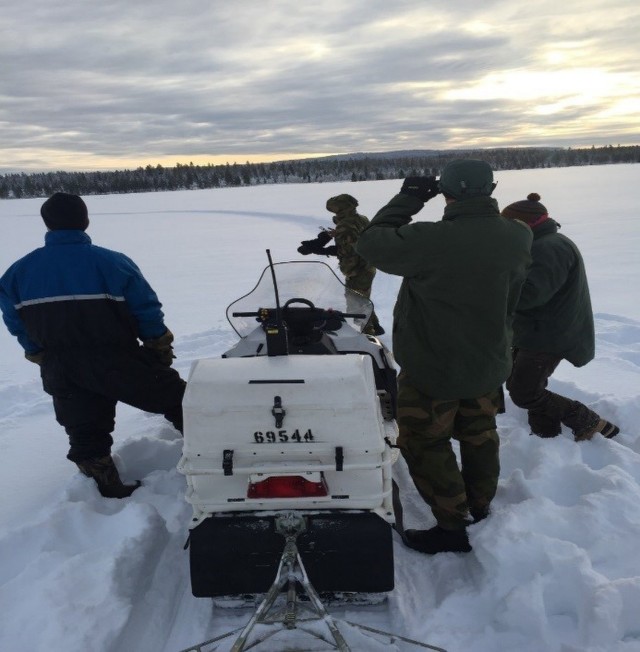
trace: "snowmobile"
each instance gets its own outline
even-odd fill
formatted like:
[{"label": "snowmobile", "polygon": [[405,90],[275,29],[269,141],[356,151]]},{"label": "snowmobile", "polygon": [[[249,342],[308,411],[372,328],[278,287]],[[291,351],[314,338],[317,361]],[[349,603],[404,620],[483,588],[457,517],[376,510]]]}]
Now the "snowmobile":
[{"label": "snowmobile", "polygon": [[327,263],[306,261],[274,263],[270,261],[253,290],[227,307],[227,318],[240,340],[220,358],[198,360],[192,365],[184,399],[184,449],[178,468],[187,480],[186,499],[193,508],[189,540],[191,585],[195,597],[243,596],[267,593],[277,574],[286,540],[279,525],[283,517],[300,519],[302,526],[296,536],[297,549],[311,584],[321,594],[372,594],[388,592],[394,588],[392,476],[396,435],[396,372],[390,352],[376,337],[362,333],[374,307],[368,299],[346,288]]},{"label": "snowmobile", "polygon": [[[358,623],[335,619],[327,610],[328,600],[368,605],[394,588],[392,526],[401,528],[402,512],[394,496],[397,489],[392,478],[392,465],[397,458],[396,373],[391,354],[376,337],[362,333],[374,307],[368,299],[346,288],[328,265],[322,262],[273,263],[268,250],[269,263],[253,290],[227,307],[227,317],[240,340],[220,358],[197,360],[192,366],[183,403],[184,419],[184,450],[178,468],[187,478],[186,498],[193,508],[189,539],[192,595],[230,601],[231,605],[258,604],[249,622],[181,652],[215,652],[228,637],[235,637],[229,652],[243,652],[269,640],[272,649],[318,650],[318,639],[334,650],[397,649],[396,643],[443,652],[441,648]],[[314,639],[312,649],[277,638],[296,629]]]}]

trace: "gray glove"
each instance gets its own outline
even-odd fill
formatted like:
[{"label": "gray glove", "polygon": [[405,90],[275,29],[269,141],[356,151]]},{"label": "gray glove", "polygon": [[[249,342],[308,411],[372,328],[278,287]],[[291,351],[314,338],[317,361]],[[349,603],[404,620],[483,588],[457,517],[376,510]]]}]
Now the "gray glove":
[{"label": "gray glove", "polygon": [[31,353],[25,352],[25,358],[29,361],[35,364],[40,365],[42,364],[44,357],[44,349],[35,353]]}]

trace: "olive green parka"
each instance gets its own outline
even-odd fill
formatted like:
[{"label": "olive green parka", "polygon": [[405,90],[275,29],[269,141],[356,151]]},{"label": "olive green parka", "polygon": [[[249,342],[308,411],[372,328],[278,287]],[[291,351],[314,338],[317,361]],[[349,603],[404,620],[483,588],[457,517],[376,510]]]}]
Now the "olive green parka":
[{"label": "olive green parka", "polygon": [[485,196],[449,203],[440,222],[411,222],[411,217],[422,209],[424,203],[415,197],[399,194],[380,210],[358,240],[356,249],[370,264],[387,273],[402,276],[403,280],[394,310],[393,349],[395,357],[411,384],[430,396],[443,399],[477,398],[497,389],[508,377],[511,367],[512,319],[529,264],[532,232],[525,224],[503,218],[494,199]]},{"label": "olive green parka", "polygon": [[582,257],[575,243],[558,231],[558,225],[553,219],[548,219],[532,229],[534,238],[531,252],[533,262],[522,290],[514,321],[514,346],[534,352],[541,352],[554,354],[567,360],[577,367],[583,366],[593,359],[595,352],[594,322],[586,273]]}]

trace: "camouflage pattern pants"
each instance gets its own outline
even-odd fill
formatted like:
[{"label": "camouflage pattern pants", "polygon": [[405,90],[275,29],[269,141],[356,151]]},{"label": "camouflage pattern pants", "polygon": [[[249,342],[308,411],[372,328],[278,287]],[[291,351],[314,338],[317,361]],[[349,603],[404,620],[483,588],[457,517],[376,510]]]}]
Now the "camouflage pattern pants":
[{"label": "camouflage pattern pants", "polygon": [[[484,396],[472,399],[446,400],[430,397],[413,387],[402,372],[399,376],[398,415],[399,434],[398,443],[417,490],[430,507],[439,525],[446,529],[460,529],[469,523],[469,509],[473,513],[486,512],[496,492],[500,469],[499,458],[499,439],[496,429],[496,416],[500,402],[500,393],[498,389]],[[461,463],[459,467],[451,442],[452,438],[459,442]]]},{"label": "camouflage pattern pants", "polygon": [[[345,278],[345,286],[350,289],[358,293],[368,299],[370,299],[372,282],[375,275],[375,271],[372,273],[365,272],[355,276]],[[363,330],[364,333],[373,334],[375,330],[379,325],[379,321],[375,311],[373,311],[369,320]]]},{"label": "camouflage pattern pants", "polygon": [[587,430],[599,420],[599,415],[578,401],[569,399],[546,389],[549,378],[563,358],[554,354],[536,353],[521,349],[514,349],[513,366],[511,375],[506,384],[509,394],[515,405],[528,410],[528,422],[533,434],[543,437],[553,437],[561,433],[561,423],[572,429],[575,435]]}]

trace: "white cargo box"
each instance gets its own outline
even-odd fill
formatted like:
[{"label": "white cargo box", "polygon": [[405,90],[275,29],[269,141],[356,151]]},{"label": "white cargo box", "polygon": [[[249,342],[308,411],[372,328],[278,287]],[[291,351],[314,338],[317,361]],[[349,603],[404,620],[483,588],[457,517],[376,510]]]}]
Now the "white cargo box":
[{"label": "white cargo box", "polygon": [[[194,508],[193,527],[212,514],[218,512],[282,509],[372,509],[391,522],[391,452],[384,438],[395,441],[398,429],[394,421],[385,421],[382,415],[370,356],[359,354],[342,355],[292,355],[288,356],[208,359],[196,361],[192,366],[184,399],[184,450],[178,468],[188,479],[187,499]],[[321,479],[326,485],[326,494],[291,498],[249,497],[249,486],[272,476],[300,476],[315,484]]]}]

